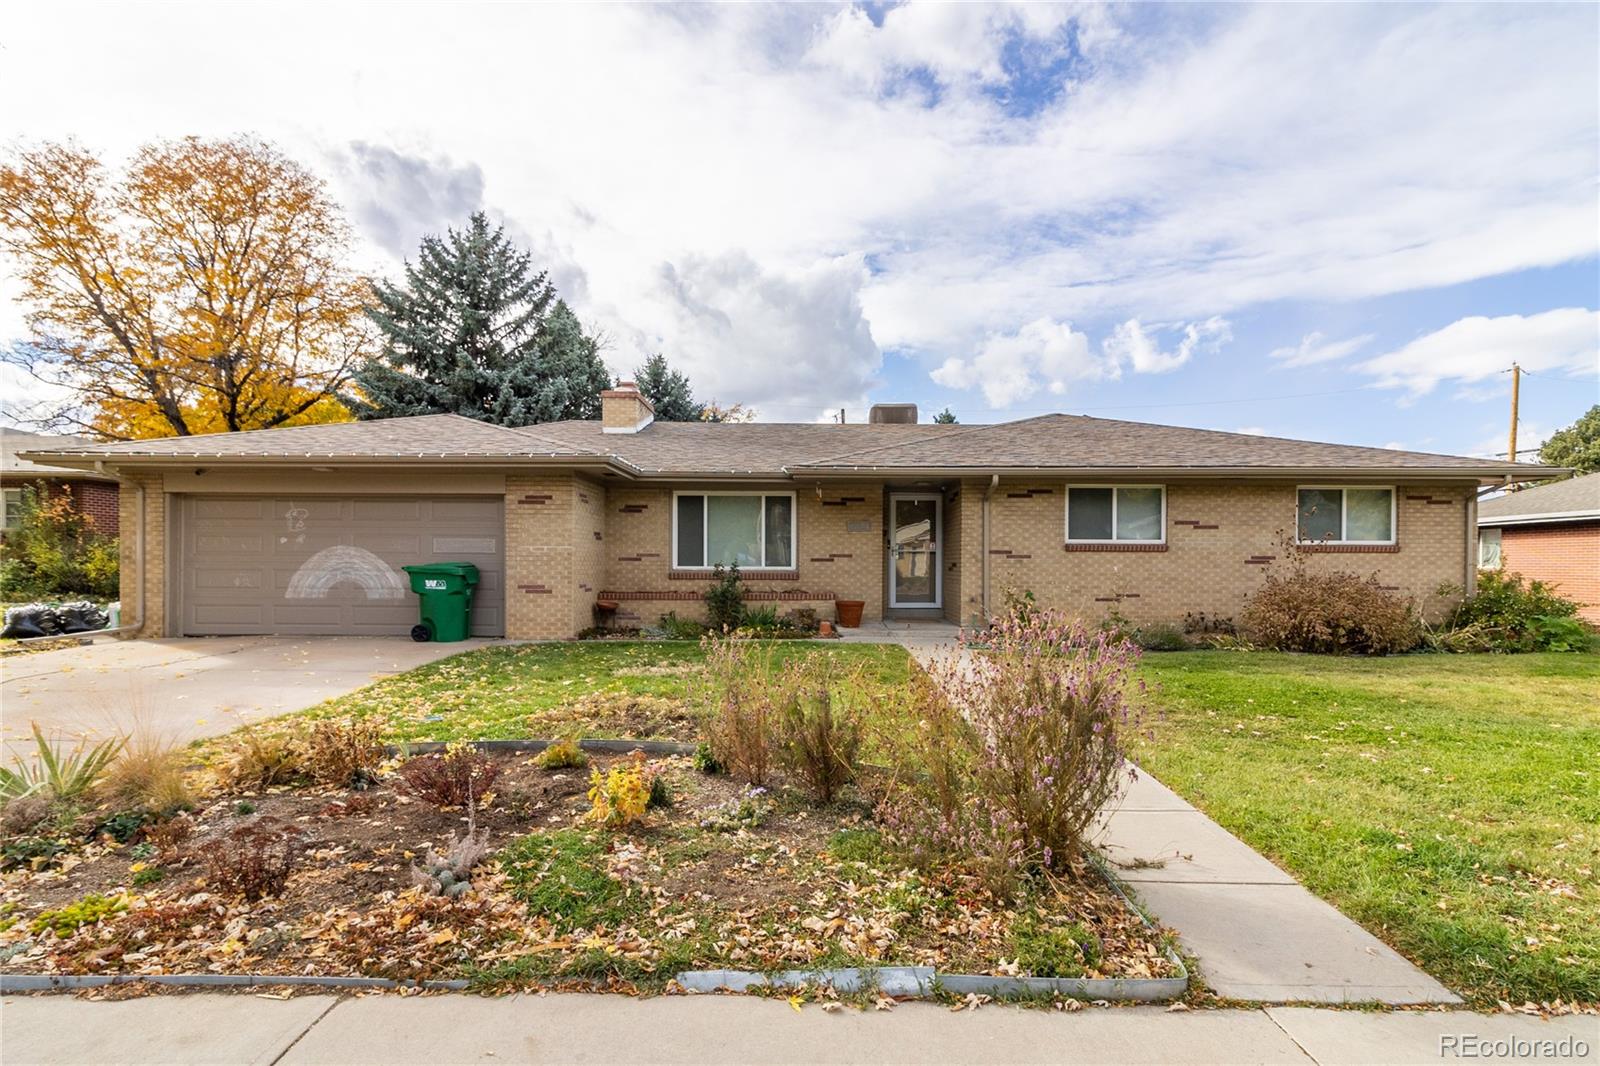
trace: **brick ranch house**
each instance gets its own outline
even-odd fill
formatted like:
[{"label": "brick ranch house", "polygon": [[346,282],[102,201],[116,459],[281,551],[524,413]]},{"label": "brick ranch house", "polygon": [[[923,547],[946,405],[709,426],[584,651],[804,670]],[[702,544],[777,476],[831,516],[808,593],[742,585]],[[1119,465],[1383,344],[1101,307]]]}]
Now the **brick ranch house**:
[{"label": "brick ranch house", "polygon": [[70,496],[76,509],[90,519],[98,532],[111,536],[117,536],[119,527],[118,479],[113,475],[92,470],[57,467],[30,461],[21,457],[20,452],[89,446],[94,442],[78,436],[41,434],[0,427],[0,495],[3,499],[3,530],[15,529],[19,521],[24,489],[42,487],[47,496],[64,493]]},{"label": "brick ranch house", "polygon": [[660,423],[633,385],[603,393],[603,419],[511,429],[446,415],[51,449],[34,459],[115,472],[123,479],[123,610],[143,635],[284,634],[404,634],[417,613],[400,564],[449,558],[475,562],[484,574],[472,621],[474,634],[524,639],[569,637],[591,624],[596,600],[616,601],[620,622],[652,623],[667,611],[699,616],[714,562],[739,561],[753,603],[812,608],[828,619],[837,600],[863,600],[868,621],[888,616],[970,621],[999,606],[1004,589],[1031,590],[1040,601],[1098,620],[1114,608],[1133,621],[1180,621],[1187,611],[1232,617],[1279,554],[1282,530],[1316,541],[1314,564],[1369,570],[1435,615],[1447,605],[1435,592],[1442,583],[1469,584],[1476,561],[1478,488],[1550,476],[1538,466],[1057,415],[995,425],[918,425],[911,405],[879,405],[867,425]]},{"label": "brick ranch house", "polygon": [[1500,568],[1555,585],[1561,594],[1584,605],[1579,615],[1591,622],[1600,623],[1600,472],[1501,495],[1479,504],[1480,568]]}]

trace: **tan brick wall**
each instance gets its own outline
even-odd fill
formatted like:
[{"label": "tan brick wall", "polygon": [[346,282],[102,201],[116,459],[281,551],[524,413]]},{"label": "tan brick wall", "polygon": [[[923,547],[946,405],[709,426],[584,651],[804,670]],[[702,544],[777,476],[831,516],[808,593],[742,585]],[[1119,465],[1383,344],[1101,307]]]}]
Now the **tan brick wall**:
[{"label": "tan brick wall", "polygon": [[[999,608],[1004,589],[1032,590],[1039,602],[1096,621],[1114,609],[1135,622],[1179,621],[1190,611],[1236,618],[1247,596],[1258,587],[1269,564],[1280,561],[1279,531],[1291,531],[1295,519],[1296,485],[1169,484],[1167,488],[1167,546],[1161,551],[1066,549],[1064,529],[1064,481],[1002,483],[994,494],[990,551],[992,607]],[[1414,598],[1427,615],[1437,618],[1453,602],[1435,592],[1442,583],[1462,583],[1467,549],[1466,510],[1471,488],[1397,487],[1397,551],[1323,551],[1313,557],[1311,566],[1373,574],[1403,595]]]},{"label": "tan brick wall", "polygon": [[1600,523],[1576,523],[1563,525],[1502,527],[1502,569],[1555,585],[1560,595],[1586,605],[1580,613],[1588,621],[1600,623]]},{"label": "tan brick wall", "polygon": [[[119,592],[124,624],[142,623],[141,628],[131,635],[142,637],[159,637],[167,635],[166,586],[168,549],[167,526],[168,497],[163,493],[161,475],[126,476],[119,497],[119,524],[121,532],[119,544],[120,587]],[[142,561],[139,556],[139,508],[141,495],[136,486],[144,487],[145,520]],[[145,594],[143,619],[139,619],[141,578]]]},{"label": "tan brick wall", "polygon": [[[820,617],[832,619],[834,598],[865,600],[864,618],[881,618],[883,601],[882,486],[874,484],[827,484],[819,497],[813,486],[786,484],[737,486],[740,490],[762,488],[796,494],[796,570],[792,576],[749,571],[745,582],[755,604],[774,603],[781,613],[793,607],[816,607]],[[620,598],[619,621],[632,624],[652,624],[669,609],[682,617],[704,618],[702,595],[711,582],[701,575],[688,579],[673,574],[671,563],[673,491],[717,492],[718,486],[686,484],[678,486],[616,487],[606,497],[604,589]]]},{"label": "tan brick wall", "polygon": [[574,541],[576,506],[575,479],[571,475],[507,476],[505,511],[506,589],[506,636],[511,639],[546,639],[570,637],[577,631],[576,585],[580,579]]},{"label": "tan brick wall", "polygon": [[572,624],[574,633],[593,624],[593,604],[604,581],[606,558],[605,528],[607,491],[605,485],[579,477],[573,483],[574,499],[571,532],[574,547],[573,556]]}]

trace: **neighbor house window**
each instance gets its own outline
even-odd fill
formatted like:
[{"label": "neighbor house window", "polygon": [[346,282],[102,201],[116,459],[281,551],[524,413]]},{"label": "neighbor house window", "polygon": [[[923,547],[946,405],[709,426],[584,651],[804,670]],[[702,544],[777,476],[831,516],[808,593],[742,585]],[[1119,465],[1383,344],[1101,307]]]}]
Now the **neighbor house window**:
[{"label": "neighbor house window", "polygon": [[1502,533],[1501,528],[1485,528],[1479,530],[1478,555],[1478,565],[1480,569],[1498,569],[1501,565]]},{"label": "neighbor house window", "polygon": [[793,493],[678,493],[674,499],[673,560],[676,568],[703,568],[718,564],[765,569],[794,567],[795,498]]},{"label": "neighbor house window", "polygon": [[1163,486],[1130,485],[1126,486],[1074,486],[1067,489],[1066,539],[1070,542],[1109,543],[1131,542],[1156,543],[1164,541],[1165,519],[1165,495]]},{"label": "neighbor house window", "polygon": [[3,492],[3,529],[8,530],[14,530],[20,528],[23,508],[23,488],[5,488]]},{"label": "neighbor house window", "polygon": [[1393,488],[1349,487],[1303,487],[1298,490],[1298,540],[1305,543],[1392,544],[1395,540],[1395,496]]}]

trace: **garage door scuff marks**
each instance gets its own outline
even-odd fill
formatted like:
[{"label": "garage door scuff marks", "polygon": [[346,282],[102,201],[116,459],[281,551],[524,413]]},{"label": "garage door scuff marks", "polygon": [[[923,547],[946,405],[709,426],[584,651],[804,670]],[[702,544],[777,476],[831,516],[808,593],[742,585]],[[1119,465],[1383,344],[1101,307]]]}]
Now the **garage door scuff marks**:
[{"label": "garage door scuff marks", "polygon": [[292,576],[285,594],[285,599],[323,599],[338,585],[349,583],[361,588],[369,600],[397,600],[406,597],[407,586],[401,575],[370,550],[349,545],[337,545],[320,550],[305,561]]}]

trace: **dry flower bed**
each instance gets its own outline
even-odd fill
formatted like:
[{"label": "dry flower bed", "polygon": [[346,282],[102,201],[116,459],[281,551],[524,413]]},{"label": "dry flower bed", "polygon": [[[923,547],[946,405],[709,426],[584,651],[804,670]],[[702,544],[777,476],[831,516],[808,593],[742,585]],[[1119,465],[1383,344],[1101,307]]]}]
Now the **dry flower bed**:
[{"label": "dry flower bed", "polygon": [[[469,814],[410,795],[394,763],[386,764],[365,792],[295,786],[215,799],[187,818],[189,832],[157,824],[128,844],[91,843],[0,878],[0,961],[10,973],[244,973],[475,979],[487,985],[595,983],[614,988],[661,988],[679,969],[724,967],[759,970],[865,964],[923,964],[954,972],[1055,976],[1150,977],[1170,974],[1162,943],[1116,895],[1090,875],[1070,884],[1035,886],[1006,906],[957,874],[918,874],[896,862],[853,790],[841,803],[817,810],[780,787],[756,794],[726,777],[702,775],[685,759],[594,758],[587,768],[544,769],[527,755],[492,755],[493,782],[472,816],[490,853],[458,878],[470,886],[449,895],[448,847],[466,835]],[[637,766],[660,778],[669,803],[622,830],[589,821],[589,773]],[[282,892],[249,902],[214,863],[235,860],[241,825],[293,841]],[[427,887],[417,887],[419,865],[436,875]],[[270,867],[273,856],[250,855],[248,861]]]}]

